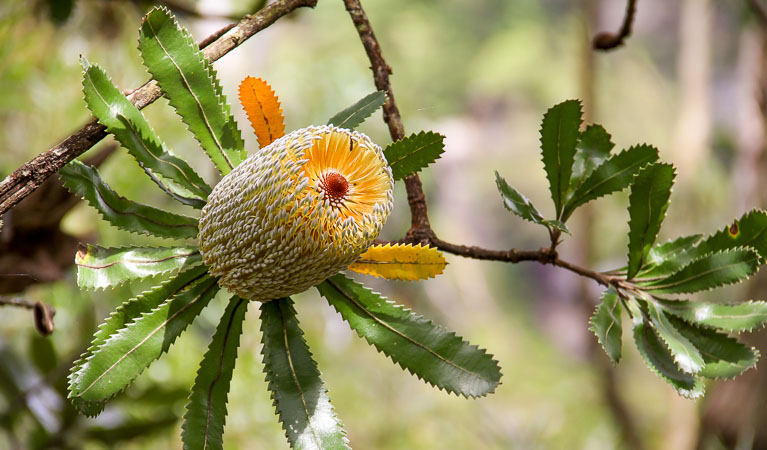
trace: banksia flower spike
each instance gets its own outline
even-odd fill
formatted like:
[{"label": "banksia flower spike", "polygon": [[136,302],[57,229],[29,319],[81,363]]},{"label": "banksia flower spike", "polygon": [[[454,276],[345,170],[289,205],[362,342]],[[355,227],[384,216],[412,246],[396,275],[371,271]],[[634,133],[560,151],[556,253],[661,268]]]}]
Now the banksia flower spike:
[{"label": "banksia flower spike", "polygon": [[391,169],[387,165],[381,149],[363,134],[331,126],[320,126],[301,129],[279,138],[247,159],[219,182],[211,194],[200,218],[200,250],[211,274],[220,277],[219,284],[233,293],[252,300],[267,301],[302,292],[344,269],[356,260],[376,239],[391,211],[393,201]]},{"label": "banksia flower spike", "polygon": [[[166,8],[157,8],[145,17],[139,45],[145,63],[163,92],[224,177],[214,188],[209,187],[188,164],[171,153],[155,134],[141,112],[133,106],[100,68],[83,61],[85,98],[89,108],[144,169],[151,180],[173,198],[200,211],[199,220],[133,202],[115,193],[95,169],[74,161],[60,172],[68,188],[84,197],[107,220],[124,230],[177,239],[196,239],[198,243],[172,247],[119,247],[83,246],[77,256],[78,282],[83,289],[105,288],[150,277],[163,277],[159,285],[121,305],[96,332],[91,346],[74,365],[69,380],[70,397],[77,408],[89,416],[100,413],[106,401],[127,387],[145,368],[165,352],[223,287],[232,295],[210,345],[201,362],[184,419],[182,438],[185,448],[221,448],[227,397],[246,309],[251,300],[260,302],[264,371],[290,446],[304,448],[348,448],[344,430],[335,416],[317,368],[300,330],[290,296],[315,286],[356,332],[399,365],[439,388],[469,397],[486,395],[498,386],[501,373],[491,355],[339,273],[346,269],[392,279],[411,280],[428,278],[442,272],[447,263],[436,249],[411,245],[373,246],[391,212],[395,177],[383,150],[364,134],[352,130],[384,102],[384,93],[376,92],[338,114],[327,125],[306,127],[286,134],[279,102],[271,87],[261,79],[249,77],[240,85],[240,99],[262,148],[248,154],[211,67],[187,32],[179,27]],[[434,159],[413,157],[407,148],[425,149],[420,143],[397,141],[398,175],[418,170]],[[307,411],[304,398],[316,399],[317,407]]]}]

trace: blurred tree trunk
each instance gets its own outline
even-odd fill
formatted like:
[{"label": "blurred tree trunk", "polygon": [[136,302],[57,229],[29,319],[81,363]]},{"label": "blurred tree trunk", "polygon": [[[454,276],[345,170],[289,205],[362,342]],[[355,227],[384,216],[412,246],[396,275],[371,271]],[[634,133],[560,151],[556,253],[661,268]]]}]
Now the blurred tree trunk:
[{"label": "blurred tree trunk", "polygon": [[710,75],[711,69],[711,41],[710,37],[712,33],[710,4],[709,0],[683,0],[680,5],[679,24],[679,46],[677,60],[677,78],[680,89],[678,103],[678,120],[674,141],[674,160],[681,181],[687,181],[693,178],[698,171],[699,164],[708,160],[710,131],[711,127]]},{"label": "blurred tree trunk", "polygon": [[[739,209],[743,211],[756,206],[764,208],[765,204],[765,165],[767,150],[767,58],[767,33],[763,24],[759,29],[747,28],[742,32],[739,48],[737,75],[738,95],[737,99],[738,117],[737,155],[733,175]],[[767,449],[767,361],[763,360],[767,352],[767,332],[763,330],[744,337],[744,341],[758,348],[763,356],[756,370],[751,370],[736,379],[722,382],[711,388],[701,413],[701,431],[698,448],[706,448],[708,442],[717,439],[729,448]],[[748,287],[748,298],[764,298],[767,291],[767,273],[762,272],[750,281]]]}]

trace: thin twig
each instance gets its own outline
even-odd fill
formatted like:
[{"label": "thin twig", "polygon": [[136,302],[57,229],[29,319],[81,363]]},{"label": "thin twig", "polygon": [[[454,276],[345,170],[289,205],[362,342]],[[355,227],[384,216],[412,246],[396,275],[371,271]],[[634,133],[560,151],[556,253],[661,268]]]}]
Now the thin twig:
[{"label": "thin twig", "polygon": [[[96,119],[92,119],[79,130],[48,151],[42,153],[13,172],[0,183],[0,217],[36,189],[47,179],[69,162],[86,151],[106,136],[105,127],[97,123]],[[210,61],[216,61],[254,35],[272,24],[280,18],[300,7],[314,7],[318,0],[280,0],[269,5],[254,15],[246,15],[231,30],[219,31],[213,34],[220,36],[204,48],[203,52]],[[129,100],[140,109],[152,103],[162,95],[156,81],[148,81],[128,96]],[[207,43],[210,39],[205,39],[202,43]]]},{"label": "thin twig", "polygon": [[12,297],[0,296],[0,306],[9,306],[20,307],[26,309],[32,310],[35,306],[35,302],[31,302],[27,300],[20,297]]},{"label": "thin twig", "polygon": [[[468,246],[449,243],[438,238],[430,225],[426,204],[426,200],[420,180],[417,175],[411,175],[405,179],[408,201],[411,212],[411,227],[406,236],[398,243],[419,243],[433,246],[443,251],[468,258],[516,263],[524,261],[536,261],[543,264],[552,264],[593,280],[603,285],[621,287],[619,278],[600,273],[563,260],[558,257],[556,250],[559,238],[559,232],[551,232],[551,247],[535,250],[494,250],[473,246]],[[392,140],[396,141],[404,137],[404,128],[394,97],[389,78],[391,71],[382,54],[380,46],[359,0],[344,0],[346,8],[356,28],[371,64],[376,88],[387,93],[387,98],[383,110],[384,119],[388,125]]]},{"label": "thin twig", "polygon": [[[388,126],[392,140],[396,142],[405,136],[404,128],[389,79],[392,70],[383,57],[380,46],[359,0],[344,0],[346,8],[356,28],[371,64],[376,89],[386,92],[387,98],[383,106],[384,119]],[[408,201],[411,211],[411,228],[409,232],[409,239],[427,244],[432,236],[427,210],[427,206],[421,182],[418,175],[411,175],[405,179]]]},{"label": "thin twig", "polygon": [[53,318],[55,314],[55,309],[49,305],[39,301],[35,302],[31,302],[20,297],[10,297],[0,296],[0,306],[12,306],[33,310],[33,315],[35,327],[42,336],[49,336],[54,330],[54,325]]},{"label": "thin twig", "polygon": [[637,0],[627,0],[627,6],[623,22],[618,33],[603,32],[596,35],[592,42],[593,49],[604,51],[608,51],[618,47],[625,43],[625,39],[629,37],[632,31],[632,27],[636,12],[636,4]]}]

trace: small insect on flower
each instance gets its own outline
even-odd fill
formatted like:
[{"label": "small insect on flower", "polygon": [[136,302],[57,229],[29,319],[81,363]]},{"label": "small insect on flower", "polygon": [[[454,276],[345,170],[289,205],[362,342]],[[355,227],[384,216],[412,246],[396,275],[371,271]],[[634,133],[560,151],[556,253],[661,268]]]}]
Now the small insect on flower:
[{"label": "small insect on flower", "polygon": [[318,126],[297,130],[276,140],[251,156],[222,179],[215,187],[201,213],[199,241],[202,255],[212,274],[220,277],[219,284],[233,293],[252,300],[267,301],[291,295],[308,289],[349,266],[369,247],[380,232],[392,209],[393,197],[393,178],[380,147],[363,134],[332,126]]}]

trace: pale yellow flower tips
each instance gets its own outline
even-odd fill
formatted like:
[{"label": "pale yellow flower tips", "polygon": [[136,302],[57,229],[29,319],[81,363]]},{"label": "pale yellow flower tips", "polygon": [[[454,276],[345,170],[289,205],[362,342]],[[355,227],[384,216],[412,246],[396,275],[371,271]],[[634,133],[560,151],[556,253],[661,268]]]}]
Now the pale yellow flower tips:
[{"label": "pale yellow flower tips", "polygon": [[220,277],[219,284],[234,294],[253,300],[267,301],[301,292],[344,269],[361,255],[379,234],[391,211],[393,200],[393,177],[380,148],[363,134],[331,126],[302,128],[278,139],[248,158],[217,184],[202,211],[199,229],[200,250],[211,274]]}]

